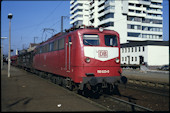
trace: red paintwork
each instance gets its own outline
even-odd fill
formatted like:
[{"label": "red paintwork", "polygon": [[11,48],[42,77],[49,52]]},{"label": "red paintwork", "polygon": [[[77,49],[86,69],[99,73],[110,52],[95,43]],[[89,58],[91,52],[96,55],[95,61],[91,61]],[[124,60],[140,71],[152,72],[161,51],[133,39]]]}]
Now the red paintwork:
[{"label": "red paintwork", "polygon": [[14,55],[16,56],[12,56],[10,57],[11,61],[11,65],[17,66],[17,61],[18,55]]},{"label": "red paintwork", "polygon": [[[120,67],[120,63],[116,64],[115,61],[115,59],[113,59],[106,61],[102,61],[96,60],[91,58],[91,62],[90,63],[86,63],[85,60],[84,52],[83,37],[82,37],[84,33],[87,34],[98,34],[100,38],[100,47],[109,47],[105,45],[104,36],[106,34],[108,34],[117,35],[118,39],[119,56],[117,57],[120,59],[120,43],[119,35],[117,32],[109,30],[104,30],[102,33],[96,29],[80,29],[75,31],[74,31],[63,36],[59,37],[54,37],[41,44],[41,45],[52,41],[56,39],[57,38],[62,38],[66,37],[65,42],[65,43],[68,42],[68,37],[71,36],[72,43],[71,48],[71,67],[70,72],[66,72],[69,70],[65,68],[65,48],[62,50],[54,51],[46,53],[38,54],[35,55],[33,61],[33,67],[36,69],[48,72],[59,75],[67,77],[70,77],[73,81],[77,83],[81,83],[82,81],[82,77],[86,77],[85,73],[95,73],[93,74],[97,77],[120,76],[120,73],[118,72],[121,68]],[[110,73],[97,73],[98,68],[100,70],[110,70]],[[69,60],[67,57],[67,61]],[[66,46],[67,45],[63,46],[66,47]],[[80,38],[79,36],[80,33]],[[68,51],[67,54],[68,56]],[[46,61],[45,59],[46,57]]]}]

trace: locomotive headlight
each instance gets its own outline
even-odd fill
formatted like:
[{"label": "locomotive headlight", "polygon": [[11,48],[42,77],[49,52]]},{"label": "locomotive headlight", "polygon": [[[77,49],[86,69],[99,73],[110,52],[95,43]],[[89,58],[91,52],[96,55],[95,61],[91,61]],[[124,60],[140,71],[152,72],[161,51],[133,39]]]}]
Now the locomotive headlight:
[{"label": "locomotive headlight", "polygon": [[115,60],[116,63],[119,63],[120,61],[117,57]]},{"label": "locomotive headlight", "polygon": [[103,32],[104,29],[101,27],[99,27],[99,31],[102,32]]},{"label": "locomotive headlight", "polygon": [[87,57],[85,60],[88,64],[90,62],[90,58]]}]

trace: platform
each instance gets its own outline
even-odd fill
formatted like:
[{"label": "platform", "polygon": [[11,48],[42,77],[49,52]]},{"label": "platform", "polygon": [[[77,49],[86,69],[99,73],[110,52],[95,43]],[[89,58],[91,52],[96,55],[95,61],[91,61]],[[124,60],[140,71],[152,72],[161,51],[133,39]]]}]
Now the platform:
[{"label": "platform", "polygon": [[50,111],[57,112],[65,111],[67,112],[72,111],[70,112],[77,111],[84,111],[82,112],[89,111],[105,111],[107,110],[103,108],[99,106],[98,106],[84,97],[81,96],[74,93],[73,92],[66,89],[41,78],[35,75],[18,68],[11,66],[11,76],[9,79],[7,76],[7,65],[4,65],[3,69],[1,71],[1,111],[6,112],[38,112],[36,111],[46,112]]}]

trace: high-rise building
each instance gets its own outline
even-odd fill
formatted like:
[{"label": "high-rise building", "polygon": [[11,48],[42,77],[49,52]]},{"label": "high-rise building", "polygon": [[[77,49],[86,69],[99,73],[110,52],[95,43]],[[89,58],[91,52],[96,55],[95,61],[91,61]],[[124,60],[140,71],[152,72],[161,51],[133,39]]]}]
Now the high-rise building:
[{"label": "high-rise building", "polygon": [[163,8],[162,4],[162,0],[81,0],[83,1],[77,0],[71,0],[70,3],[71,4],[70,9],[71,18],[70,24],[74,25],[72,26],[79,25],[88,25],[86,26],[92,25],[95,27],[103,27],[106,29],[114,30],[118,32],[120,35],[120,43],[126,43],[130,41],[143,41],[147,40],[156,41],[163,41],[163,20],[162,13],[163,15],[162,8]]}]

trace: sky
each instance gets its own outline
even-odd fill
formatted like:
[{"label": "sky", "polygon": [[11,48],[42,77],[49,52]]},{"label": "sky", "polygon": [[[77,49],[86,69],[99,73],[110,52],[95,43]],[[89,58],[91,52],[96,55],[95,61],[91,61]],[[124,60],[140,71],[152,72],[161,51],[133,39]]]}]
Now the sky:
[{"label": "sky", "polygon": [[[15,53],[16,49],[20,50],[28,48],[30,43],[34,43],[34,39],[36,44],[46,40],[52,36],[53,35],[61,31],[61,16],[65,16],[64,19],[63,29],[67,29],[71,28],[69,16],[70,18],[70,1],[40,1],[7,1],[3,0],[2,2],[1,0],[1,37],[9,37],[9,23],[8,14],[11,13],[13,14],[13,18],[11,20],[11,49],[15,50],[11,54],[11,55],[15,55]],[[163,0],[163,40],[168,42],[169,38],[169,0]],[[1,46],[3,42],[3,53],[7,55],[8,53],[9,39],[8,41],[8,38],[6,39],[1,40]]]}]

